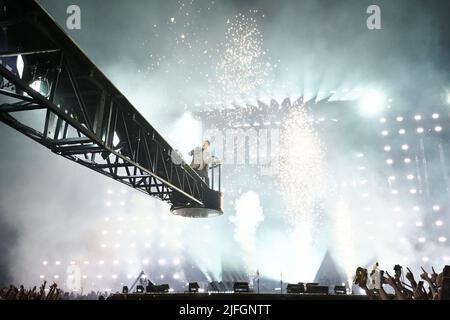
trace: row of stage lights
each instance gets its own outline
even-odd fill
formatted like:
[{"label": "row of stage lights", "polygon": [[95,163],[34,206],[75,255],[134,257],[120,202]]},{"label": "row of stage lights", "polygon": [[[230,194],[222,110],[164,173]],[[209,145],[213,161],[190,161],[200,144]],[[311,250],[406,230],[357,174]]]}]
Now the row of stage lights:
[{"label": "row of stage lights", "polygon": [[[90,278],[99,279],[97,280],[107,279],[108,277],[102,274],[99,274],[95,276],[91,277],[85,274],[83,274],[82,276],[81,274],[81,279],[87,280],[86,279]],[[42,274],[38,277],[43,280],[45,279],[52,278],[56,280],[61,278],[60,274],[56,274],[52,276],[46,276]],[[179,273],[175,273],[172,275],[172,279],[182,281],[181,277]],[[111,276],[110,274],[110,278],[115,280],[119,278],[120,277],[116,274],[112,274]],[[128,274],[125,276],[127,280],[135,278],[136,277],[130,274]],[[166,275],[162,274],[158,275],[159,279],[165,279]],[[75,277],[72,275],[67,275],[68,280],[69,279],[73,279]]]},{"label": "row of stage lights", "polygon": [[[164,266],[168,265],[168,261],[163,258],[161,258],[157,260],[159,266]],[[174,266],[178,266],[182,263],[180,258],[174,258],[172,261],[172,265]],[[151,260],[149,259],[144,259],[141,261],[143,266],[144,265],[149,265]],[[79,263],[85,266],[92,264],[91,263],[91,261],[87,260],[83,261]],[[117,259],[116,259],[112,261],[112,265],[119,265],[120,263],[121,262]],[[131,265],[135,264],[135,261],[131,260],[127,260],[125,264]],[[100,260],[96,262],[99,265],[104,265],[106,264],[105,260]],[[45,260],[41,262],[43,266],[49,266],[49,261]],[[57,260],[53,263],[57,266],[63,265],[61,264],[63,263],[59,260]],[[73,266],[77,265],[76,261],[73,260],[69,262],[69,265]]]}]

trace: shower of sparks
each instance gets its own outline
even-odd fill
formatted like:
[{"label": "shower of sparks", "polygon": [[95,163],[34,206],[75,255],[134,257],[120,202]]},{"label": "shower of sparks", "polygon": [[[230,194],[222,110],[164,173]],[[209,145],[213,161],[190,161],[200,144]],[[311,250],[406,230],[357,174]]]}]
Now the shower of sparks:
[{"label": "shower of sparks", "polygon": [[320,200],[325,190],[326,184],[325,155],[325,148],[315,131],[312,125],[308,120],[308,116],[304,108],[292,109],[287,116],[280,135],[280,150],[278,180],[280,190],[283,195],[287,208],[286,212],[288,221],[294,226],[302,224],[312,227],[318,222],[320,222],[321,214],[316,205]]},{"label": "shower of sparks", "polygon": [[259,30],[256,19],[251,16],[252,12],[247,15],[239,14],[232,19],[227,19],[227,28],[221,56],[217,65],[216,70],[217,81],[226,98],[231,99],[252,93],[259,88],[265,83],[271,69],[271,65],[266,56],[268,52],[263,49],[263,37]]},{"label": "shower of sparks", "polygon": [[352,238],[353,230],[351,223],[352,218],[350,214],[349,207],[345,201],[341,199],[336,203],[335,216],[333,224],[334,228],[333,232],[334,240],[336,261],[340,263],[347,277],[348,286],[351,288],[355,263],[354,248],[353,244],[355,240]]}]

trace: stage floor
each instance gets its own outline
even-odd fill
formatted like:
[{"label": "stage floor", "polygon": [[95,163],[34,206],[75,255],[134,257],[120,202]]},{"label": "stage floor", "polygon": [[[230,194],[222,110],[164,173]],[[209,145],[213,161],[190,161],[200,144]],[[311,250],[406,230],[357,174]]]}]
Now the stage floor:
[{"label": "stage floor", "polygon": [[176,300],[181,301],[191,301],[196,300],[203,301],[238,300],[271,301],[278,300],[282,301],[287,300],[368,300],[368,296],[358,295],[332,295],[310,294],[269,294],[263,293],[259,294],[255,293],[178,293],[163,293],[159,294],[151,293],[134,293],[130,294],[116,294],[108,297],[108,300],[163,300],[172,301]]}]

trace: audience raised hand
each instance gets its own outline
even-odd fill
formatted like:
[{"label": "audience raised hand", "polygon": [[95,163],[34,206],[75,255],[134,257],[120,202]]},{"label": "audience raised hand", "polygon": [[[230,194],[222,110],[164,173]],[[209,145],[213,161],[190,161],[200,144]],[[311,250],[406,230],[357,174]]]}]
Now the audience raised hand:
[{"label": "audience raised hand", "polygon": [[[370,290],[367,286],[368,277],[367,274],[367,270],[360,267],[356,270],[355,283],[366,292],[367,296],[371,299],[392,300],[390,299],[403,300],[433,300],[442,299],[443,283],[443,273],[438,274],[432,266],[432,272],[430,275],[422,266],[421,268],[423,272],[419,275],[422,281],[417,282],[412,272],[408,267],[404,276],[408,280],[409,284],[402,282],[401,278],[398,273],[393,278],[388,272],[384,272],[387,277],[381,276],[381,281],[380,288]],[[386,285],[390,287],[395,294],[395,296],[387,293],[387,289],[383,286]],[[428,287],[428,292],[424,285],[425,283]]]}]

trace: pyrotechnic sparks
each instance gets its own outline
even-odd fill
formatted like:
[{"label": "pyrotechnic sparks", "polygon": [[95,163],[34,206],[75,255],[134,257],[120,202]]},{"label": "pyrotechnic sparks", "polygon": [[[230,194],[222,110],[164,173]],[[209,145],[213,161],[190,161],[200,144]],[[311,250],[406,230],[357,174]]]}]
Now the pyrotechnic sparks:
[{"label": "pyrotechnic sparks", "polygon": [[253,191],[249,191],[236,200],[235,206],[236,212],[235,216],[230,217],[230,221],[235,225],[234,237],[237,242],[241,245],[244,255],[245,264],[247,268],[247,271],[253,271],[257,267],[254,263],[255,256],[256,236],[256,231],[258,226],[264,219],[263,212],[258,194]]},{"label": "pyrotechnic sparks", "polygon": [[336,259],[343,269],[347,277],[348,285],[351,289],[353,273],[355,264],[354,248],[353,229],[351,223],[352,219],[348,204],[342,199],[336,203],[335,215],[333,223],[334,227],[333,229],[334,233],[335,247],[334,247]]},{"label": "pyrotechnic sparks", "polygon": [[290,111],[282,128],[280,136],[280,160],[278,176],[278,182],[286,204],[287,210],[286,212],[288,220],[292,225],[303,224],[311,225],[315,221],[319,220],[320,214],[316,207],[316,204],[325,190],[326,183],[325,170],[325,148],[308,119],[308,115],[303,108]]},{"label": "pyrotechnic sparks", "polygon": [[255,18],[242,14],[238,14],[232,19],[227,19],[227,26],[225,42],[222,48],[223,52],[217,65],[216,72],[218,82],[226,97],[237,97],[250,93],[264,84],[271,68],[270,64],[265,57],[267,53],[263,48],[263,37],[259,30],[257,22]]}]

